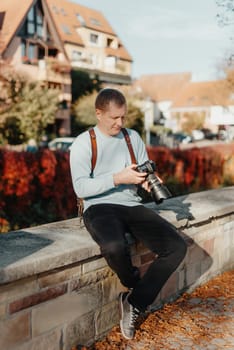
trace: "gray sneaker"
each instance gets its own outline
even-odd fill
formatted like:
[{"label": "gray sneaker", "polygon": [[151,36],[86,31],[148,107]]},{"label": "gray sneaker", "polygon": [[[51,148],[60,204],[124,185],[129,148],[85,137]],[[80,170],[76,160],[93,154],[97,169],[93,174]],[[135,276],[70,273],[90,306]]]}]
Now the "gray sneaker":
[{"label": "gray sneaker", "polygon": [[123,337],[127,339],[133,339],[135,332],[135,324],[140,312],[135,308],[128,302],[128,297],[130,293],[131,292],[121,292],[119,296],[120,319],[120,327]]}]

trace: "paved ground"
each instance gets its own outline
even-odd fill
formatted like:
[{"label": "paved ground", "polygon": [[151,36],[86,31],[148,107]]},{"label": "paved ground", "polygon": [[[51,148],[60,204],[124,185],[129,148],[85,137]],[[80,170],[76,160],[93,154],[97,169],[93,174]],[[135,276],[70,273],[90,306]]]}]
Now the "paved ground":
[{"label": "paved ground", "polygon": [[174,303],[165,305],[163,309],[157,311],[150,315],[140,326],[136,333],[136,339],[129,341],[124,340],[120,334],[119,327],[115,327],[107,336],[103,341],[98,342],[92,347],[86,350],[189,350],[234,350],[234,270],[222,274],[196,290],[191,294],[185,294]]}]

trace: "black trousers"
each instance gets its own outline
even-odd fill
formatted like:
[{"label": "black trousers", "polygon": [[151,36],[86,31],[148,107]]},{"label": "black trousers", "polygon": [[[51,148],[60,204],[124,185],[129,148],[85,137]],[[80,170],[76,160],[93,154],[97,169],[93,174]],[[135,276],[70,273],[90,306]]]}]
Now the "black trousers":
[{"label": "black trousers", "polygon": [[[165,283],[178,266],[183,259],[186,253],[186,244],[173,225],[168,222],[152,210],[140,205],[131,207],[127,206],[112,204],[100,204],[89,207],[84,213],[84,222],[87,229],[100,248],[102,254],[111,268],[118,276],[122,284],[129,288],[133,288],[132,292],[129,298],[130,303],[141,311],[145,311],[148,306],[152,304]],[[126,238],[126,232],[131,233],[136,240],[140,241],[149,249],[156,254],[155,260],[151,264],[145,273],[141,278],[137,268],[132,264],[129,245]]]}]

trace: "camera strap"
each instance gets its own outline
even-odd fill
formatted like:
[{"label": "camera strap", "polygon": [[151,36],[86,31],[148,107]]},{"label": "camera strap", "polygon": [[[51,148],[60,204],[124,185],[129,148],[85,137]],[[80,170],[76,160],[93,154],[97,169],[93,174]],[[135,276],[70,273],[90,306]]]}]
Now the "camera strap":
[{"label": "camera strap", "polygon": [[96,164],[97,156],[97,147],[96,136],[95,132],[93,128],[91,128],[87,131],[89,131],[91,143],[91,152],[92,156],[91,161],[91,170],[90,177],[94,176],[93,175],[93,172]]},{"label": "camera strap", "polygon": [[[97,158],[97,148],[96,135],[93,127],[88,130],[89,132],[91,143],[91,155],[92,153],[91,162],[91,168],[90,177],[94,176],[93,175],[93,172],[96,164]],[[134,152],[130,138],[130,137],[126,128],[122,128],[121,130],[124,136],[130,155],[132,164],[137,164],[136,158]],[[83,212],[83,199],[81,198],[77,198],[78,214],[78,216],[82,218]]]},{"label": "camera strap", "polygon": [[125,138],[125,140],[127,144],[131,158],[132,165],[133,164],[137,164],[137,163],[133,149],[129,134],[128,133],[126,129],[124,128],[122,128],[122,132]]}]

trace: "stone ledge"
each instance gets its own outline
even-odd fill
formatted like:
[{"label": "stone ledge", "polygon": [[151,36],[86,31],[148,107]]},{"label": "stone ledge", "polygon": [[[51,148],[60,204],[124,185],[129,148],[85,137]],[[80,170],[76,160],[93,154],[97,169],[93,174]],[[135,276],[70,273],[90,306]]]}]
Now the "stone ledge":
[{"label": "stone ledge", "polygon": [[[99,249],[95,242],[90,237],[85,228],[80,226],[79,218],[72,219],[53,223],[8,233],[0,236],[0,285],[4,284],[37,274],[67,266],[86,260],[88,260],[100,255]],[[178,228],[190,227],[198,225],[207,221],[234,213],[234,186],[220,189],[211,190],[182,196],[169,199],[157,206],[152,202],[145,205],[155,210]]]}]

